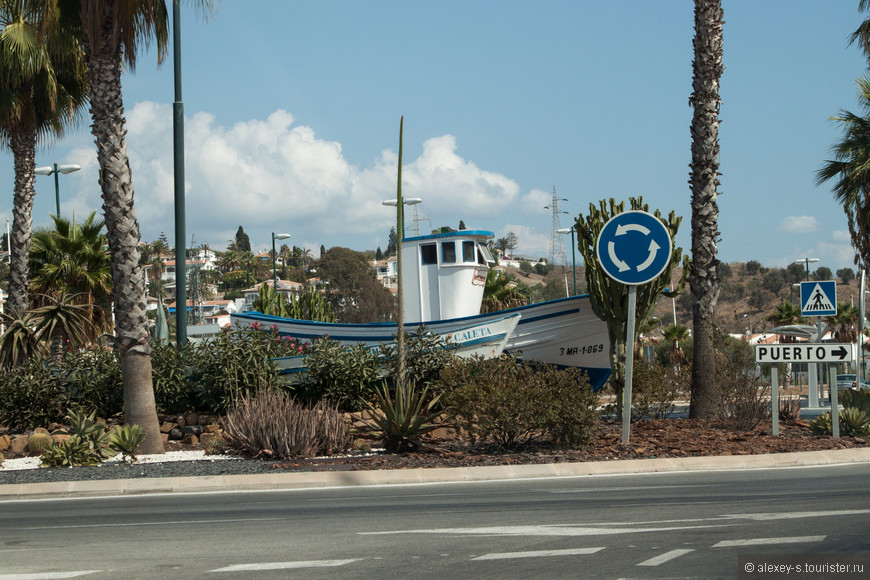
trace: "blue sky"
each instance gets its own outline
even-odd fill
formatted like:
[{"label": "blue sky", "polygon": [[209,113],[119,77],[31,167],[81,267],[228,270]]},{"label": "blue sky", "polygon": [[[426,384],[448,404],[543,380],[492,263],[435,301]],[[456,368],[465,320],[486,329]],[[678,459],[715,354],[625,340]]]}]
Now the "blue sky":
[{"label": "blue sky", "polygon": [[[403,195],[420,198],[421,229],[457,224],[519,236],[518,255],[547,257],[553,219],[548,207],[555,186],[565,227],[600,199],[642,196],[650,207],[685,217],[676,243],[689,252],[690,192],[688,182],[693,5],[689,0],[599,2],[590,0],[443,0],[432,2],[334,0],[317,2],[223,0],[215,17],[207,23],[186,8],[182,13],[183,98],[185,110],[187,239],[222,251],[241,224],[256,250],[270,248],[270,232],[291,233],[288,243],[312,248],[343,246],[358,250],[384,248],[395,214],[380,201],[395,197],[399,118],[405,115]],[[841,131],[828,119],[842,108],[856,110],[856,79],[867,67],[858,49],[846,43],[863,18],[854,0],[722,0],[726,18],[721,118],[720,259],[726,262],[757,260],[770,267],[812,256],[833,270],[853,265],[845,217],[827,187],[816,187],[814,175]],[[173,72],[171,58],[159,69],[151,52],[123,80],[136,208],[143,240],[152,241],[163,231],[174,245],[172,154]],[[101,211],[93,141],[86,118],[79,130],[38,150],[37,165],[79,163],[84,170],[60,177],[63,216]],[[55,204],[53,177],[37,176],[34,226],[47,225]],[[8,193],[0,217],[11,218],[13,175],[11,153],[1,151],[0,178]]]}]

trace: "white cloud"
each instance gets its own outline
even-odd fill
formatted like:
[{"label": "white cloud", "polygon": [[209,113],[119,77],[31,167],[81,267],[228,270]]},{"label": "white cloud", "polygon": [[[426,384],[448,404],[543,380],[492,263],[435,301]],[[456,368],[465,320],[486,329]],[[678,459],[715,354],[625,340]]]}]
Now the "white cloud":
[{"label": "white cloud", "polygon": [[777,228],[778,231],[786,233],[792,233],[799,234],[812,233],[818,231],[818,224],[816,218],[813,216],[788,216],[783,219]]},{"label": "white cloud", "polygon": [[851,237],[848,230],[834,230],[831,235],[832,239],[837,242],[844,242],[851,245]]},{"label": "white cloud", "polygon": [[[209,243],[214,249],[223,249],[241,224],[256,250],[269,247],[271,231],[292,233],[292,243],[317,250],[321,244],[330,247],[340,245],[360,250],[385,246],[389,229],[395,222],[395,211],[382,205],[382,200],[396,197],[397,153],[387,149],[368,167],[352,166],[343,156],[341,143],[318,138],[313,128],[296,124],[292,113],[278,109],[265,120],[253,119],[224,128],[210,113],[196,113],[185,121],[185,204],[187,244],[194,234],[199,243]],[[457,227],[460,218],[471,228],[494,230],[506,221],[504,216],[526,215],[525,210],[548,200],[538,189],[521,198],[519,184],[504,175],[485,170],[458,155],[455,136],[445,135],[425,140],[420,157],[406,160],[403,170],[403,195],[425,200],[417,208],[421,216],[431,221],[431,228],[446,225]],[[135,209],[143,240],[154,240],[164,231],[174,245],[174,197],[171,105],[142,102],[127,110],[127,142],[135,193]],[[100,192],[93,186],[98,169],[95,154],[88,148],[74,150],[70,158],[84,166],[76,194],[71,185],[66,203],[74,209],[101,208]],[[521,247],[536,254],[546,251],[547,242],[527,226],[511,226],[521,238]],[[406,224],[411,225],[412,210],[406,211]]]}]

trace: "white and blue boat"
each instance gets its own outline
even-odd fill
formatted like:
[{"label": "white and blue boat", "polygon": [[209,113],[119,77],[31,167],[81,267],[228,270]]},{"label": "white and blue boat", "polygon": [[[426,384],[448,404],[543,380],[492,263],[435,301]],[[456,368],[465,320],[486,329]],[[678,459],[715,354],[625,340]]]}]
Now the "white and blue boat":
[{"label": "white and blue boat", "polygon": [[[480,315],[487,271],[495,264],[486,243],[495,237],[492,232],[481,230],[442,230],[432,234],[405,238],[401,245],[405,325],[407,332],[415,332],[422,323],[428,331],[442,336],[485,327],[490,323],[519,314],[518,322],[504,343],[503,349],[523,360],[536,361],[567,367],[578,367],[586,371],[594,389],[602,386],[610,374],[609,339],[606,325],[592,311],[588,295],[569,297]],[[265,329],[275,327],[279,333],[305,342],[325,336],[351,346],[355,344],[375,345],[393,341],[397,330],[396,323],[345,324],[317,322],[271,316],[255,312],[231,314],[234,327],[243,327],[258,322]],[[491,350],[491,356],[497,356],[502,351]]]}]

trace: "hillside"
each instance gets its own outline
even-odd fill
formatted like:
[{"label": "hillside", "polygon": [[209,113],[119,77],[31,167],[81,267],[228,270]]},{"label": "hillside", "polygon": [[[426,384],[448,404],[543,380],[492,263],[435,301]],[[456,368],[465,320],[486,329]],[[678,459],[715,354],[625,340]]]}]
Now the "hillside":
[{"label": "hillside", "polygon": [[[766,268],[755,263],[753,267],[743,263],[731,263],[722,268],[723,278],[720,288],[720,295],[715,310],[716,323],[724,332],[731,333],[757,332],[771,326],[765,319],[784,299],[795,303],[799,301],[799,288],[791,285],[805,280],[805,273],[798,272],[798,268]],[[692,328],[691,296],[687,285],[683,293],[674,300],[662,297],[653,314],[667,324],[673,323],[675,311],[677,323]],[[557,267],[545,277],[535,274],[527,276],[517,269],[508,267],[507,272],[513,275],[521,283],[532,286],[539,283],[564,285],[566,277],[569,289],[573,286],[571,267]],[[847,284],[837,278],[837,302],[857,305],[859,293],[859,281],[852,278]],[[585,270],[578,266],[577,271],[578,293],[585,293]],[[674,272],[672,279],[676,285],[682,273],[681,268]]]}]

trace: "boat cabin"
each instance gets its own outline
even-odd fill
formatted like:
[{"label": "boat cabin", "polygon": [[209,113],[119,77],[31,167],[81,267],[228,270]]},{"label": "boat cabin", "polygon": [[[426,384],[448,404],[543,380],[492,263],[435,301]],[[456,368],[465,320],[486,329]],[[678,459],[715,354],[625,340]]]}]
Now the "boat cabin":
[{"label": "boat cabin", "polygon": [[402,274],[404,315],[407,322],[425,322],[470,316],[479,314],[488,269],[495,263],[486,243],[495,237],[493,232],[478,230],[464,230],[456,231],[449,228],[442,228],[429,235],[412,237],[402,239]]}]

